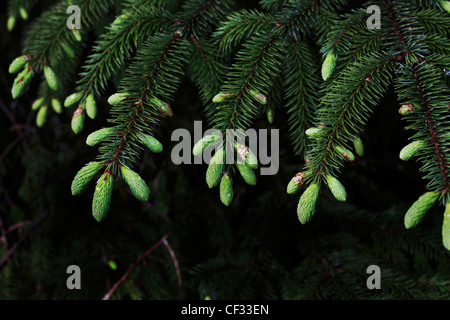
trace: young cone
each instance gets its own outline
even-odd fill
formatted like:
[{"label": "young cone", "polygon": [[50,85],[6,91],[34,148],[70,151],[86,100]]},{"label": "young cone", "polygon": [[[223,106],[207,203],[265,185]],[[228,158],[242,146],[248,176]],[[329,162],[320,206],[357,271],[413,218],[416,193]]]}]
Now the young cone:
[{"label": "young cone", "polygon": [[425,215],[431,207],[435,204],[439,197],[439,192],[426,192],[416,200],[413,204],[408,210],[404,218],[404,224],[406,229],[414,228],[421,222]]},{"label": "young cone", "polygon": [[258,167],[258,160],[256,156],[247,146],[240,144],[234,144],[235,148],[240,157],[244,163],[253,169],[257,169]]},{"label": "young cone", "polygon": [[90,162],[78,171],[71,184],[71,189],[72,195],[76,195],[80,194],[85,191],[89,183],[98,171],[104,166],[105,162],[101,161],[102,162]]},{"label": "young cone", "polygon": [[56,98],[52,97],[51,100],[51,104],[53,109],[57,114],[61,114],[62,112],[62,106],[60,101]]},{"label": "young cone", "polygon": [[155,138],[153,136],[141,133],[139,134],[138,135],[139,139],[143,142],[148,149],[154,153],[159,153],[163,151],[163,145]]},{"label": "young cone", "polygon": [[359,137],[358,137],[353,140],[353,143],[356,154],[360,157],[362,157],[364,154],[364,146],[361,138]]},{"label": "young cone", "polygon": [[219,103],[229,99],[233,94],[231,93],[220,93],[216,95],[215,95],[212,100],[215,103]]},{"label": "young cone", "polygon": [[126,93],[116,93],[112,95],[108,98],[108,103],[111,105],[115,106],[119,105],[122,101],[128,98],[128,94]]},{"label": "young cone", "polygon": [[92,93],[88,95],[86,99],[86,113],[89,118],[93,119],[96,117],[97,113],[97,107],[96,102],[94,98],[94,96]]},{"label": "young cone", "polygon": [[15,26],[16,20],[17,19],[13,16],[9,16],[8,20],[7,21],[7,31],[9,32],[13,30]]},{"label": "young cone", "polygon": [[315,138],[315,137],[319,136],[320,132],[322,131],[322,129],[317,127],[314,127],[307,129],[305,132],[306,135],[311,138]]},{"label": "young cone", "polygon": [[112,192],[113,183],[113,179],[112,175],[109,171],[105,171],[102,175],[97,182],[94,194],[92,205],[92,213],[95,219],[99,222],[105,218],[109,210]]},{"label": "young cone", "polygon": [[66,43],[62,41],[60,43],[62,48],[69,58],[75,58],[75,53],[72,47]]},{"label": "young cone", "polygon": [[229,206],[229,205],[233,199],[234,194],[233,191],[233,185],[232,178],[229,173],[224,173],[221,179],[220,186],[220,198],[223,204],[227,206]]},{"label": "young cone", "polygon": [[75,105],[81,98],[82,94],[80,93],[73,93],[66,98],[64,102],[64,107],[69,108]]},{"label": "young cone", "polygon": [[239,161],[238,162],[237,160],[236,165],[242,177],[247,184],[252,185],[256,185],[257,181],[256,175],[255,174],[251,167],[246,164]]},{"label": "young cone", "polygon": [[300,189],[300,187],[304,184],[305,180],[305,172],[298,172],[289,182],[287,188],[287,193],[289,194],[293,194],[297,193]]},{"label": "young cone", "polygon": [[48,106],[44,105],[39,110],[36,117],[36,123],[38,127],[42,127],[46,120],[46,118],[48,110]]},{"label": "young cone", "polygon": [[34,75],[34,71],[28,68],[25,68],[15,79],[12,87],[11,92],[13,99],[15,99],[19,97],[25,93],[28,89],[28,87]]},{"label": "young cone", "polygon": [[326,178],[327,183],[330,190],[336,199],[340,201],[346,201],[346,195],[347,197],[346,191],[344,187],[340,182],[339,180],[332,176],[333,175],[328,174]]},{"label": "young cone", "polygon": [[85,113],[84,107],[80,105],[75,111],[73,115],[71,123],[71,127],[74,133],[77,134],[82,131],[83,127],[84,127]]},{"label": "young cone", "polygon": [[32,106],[32,110],[36,110],[40,108],[43,104],[45,100],[42,96],[41,98],[36,99],[33,103]]},{"label": "young cone", "polygon": [[52,69],[48,66],[44,66],[43,70],[44,72],[44,76],[46,80],[48,85],[52,90],[57,91],[59,87],[59,81],[56,76],[56,75]]},{"label": "young cone", "polygon": [[275,111],[273,109],[269,109],[267,112],[267,119],[269,123],[269,124],[273,124],[274,120],[274,115]]},{"label": "young cone", "polygon": [[171,109],[170,105],[155,97],[151,99],[150,98],[150,103],[154,105],[164,117],[168,117],[166,116],[172,117],[173,115],[172,109]]},{"label": "young cone", "polygon": [[254,99],[258,101],[259,103],[263,104],[267,104],[267,99],[265,95],[259,92],[254,90],[250,90],[250,93]]},{"label": "young cone", "polygon": [[9,68],[8,72],[11,74],[15,74],[19,72],[24,69],[27,63],[27,56],[25,55],[18,57],[13,60],[10,65]]},{"label": "young cone", "polygon": [[27,20],[28,18],[28,13],[24,7],[20,7],[19,9],[19,13],[21,17],[23,20]]},{"label": "young cone", "polygon": [[323,80],[327,81],[333,72],[336,62],[336,55],[332,52],[331,52],[327,54],[325,59],[322,65],[322,76]]},{"label": "young cone", "polygon": [[440,0],[439,2],[441,6],[446,12],[450,13],[450,1],[444,0]]},{"label": "young cone", "polygon": [[193,148],[192,152],[194,156],[196,156],[202,154],[205,149],[210,145],[220,138],[220,136],[218,135],[208,135],[198,140],[200,141],[197,141]]},{"label": "young cone", "polygon": [[426,145],[425,141],[419,140],[418,141],[414,141],[405,146],[400,152],[399,156],[401,160],[407,161],[414,157],[420,150],[422,148]]},{"label": "young cone", "polygon": [[315,213],[315,208],[319,192],[319,187],[317,183],[311,183],[308,187],[304,192],[300,198],[297,208],[297,213],[299,221],[303,224],[305,224],[310,221],[312,217]]},{"label": "young cone", "polygon": [[399,109],[399,113],[404,116],[409,114],[415,111],[416,109],[414,105],[415,104],[409,103],[405,103],[407,104],[403,104]]},{"label": "young cone", "polygon": [[121,166],[121,172],[124,179],[128,185],[133,195],[139,200],[144,201],[148,201],[150,191],[149,188],[145,182],[139,175],[138,173],[137,173],[125,166]]},{"label": "young cone", "polygon": [[72,33],[74,37],[77,42],[81,42],[82,41],[82,37],[80,31],[78,29],[74,28],[72,29]]},{"label": "young cone", "polygon": [[340,146],[337,146],[336,149],[338,152],[342,154],[342,155],[346,160],[351,162],[356,160],[354,159],[356,159],[354,155],[351,151]]},{"label": "young cone", "polygon": [[103,128],[93,132],[90,134],[88,136],[86,140],[86,144],[90,146],[94,146],[102,141],[108,136],[114,134],[114,128],[110,127],[106,128]]},{"label": "young cone", "polygon": [[224,167],[225,157],[225,153],[223,148],[220,148],[211,159],[211,160],[208,166],[206,174],[206,181],[209,188],[212,188],[218,185],[221,179]]}]

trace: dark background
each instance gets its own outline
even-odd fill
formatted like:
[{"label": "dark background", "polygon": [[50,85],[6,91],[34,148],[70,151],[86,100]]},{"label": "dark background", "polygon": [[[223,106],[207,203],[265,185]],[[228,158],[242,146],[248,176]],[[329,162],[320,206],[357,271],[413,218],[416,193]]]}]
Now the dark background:
[{"label": "dark background", "polygon": [[[296,208],[300,194],[287,196],[286,187],[291,177],[301,170],[303,158],[295,157],[290,144],[285,110],[277,110],[274,124],[269,125],[263,116],[257,119],[254,128],[280,128],[280,170],[276,176],[259,176],[255,187],[246,186],[241,178],[235,177],[235,199],[229,208],[220,203],[218,188],[208,189],[205,180],[206,165],[174,165],[170,159],[172,131],[179,128],[193,129],[194,120],[206,120],[194,86],[187,80],[183,82],[173,104],[174,118],[162,122],[156,134],[166,149],[159,155],[144,153],[137,167],[151,188],[150,200],[145,204],[135,200],[121,180],[115,184],[109,216],[100,224],[90,215],[94,184],[81,196],[71,196],[70,185],[75,174],[83,165],[97,157],[98,151],[85,145],[86,135],[104,125],[108,116],[108,106],[104,98],[100,103],[97,120],[87,120],[83,131],[76,136],[70,129],[71,109],[60,115],[50,114],[44,127],[37,129],[31,105],[37,95],[38,81],[34,81],[26,95],[12,101],[10,91],[14,76],[7,72],[10,62],[19,55],[28,24],[20,21],[11,33],[6,32],[6,1],[2,1],[0,21],[1,56],[0,75],[0,212],[3,231],[23,221],[21,226],[8,233],[0,245],[0,259],[8,253],[8,258],[0,267],[0,299],[100,299],[137,259],[165,235],[176,260],[171,256],[169,247],[162,245],[141,261],[114,293],[113,299],[204,299],[207,295],[213,299],[441,299],[449,297],[449,256],[440,242],[443,207],[435,206],[416,230],[404,230],[403,217],[408,208],[425,190],[426,181],[421,179],[418,162],[401,162],[397,155],[411,133],[406,132],[398,112],[399,105],[391,89],[375,111],[362,138],[365,145],[365,157],[346,165],[340,177],[347,190],[349,201],[340,204],[322,189],[314,219],[306,225],[301,225],[296,215]],[[382,273],[382,290],[367,290],[367,267],[372,264],[380,266]],[[66,268],[73,264],[80,266],[82,273],[82,290],[68,290]],[[30,20],[39,15],[41,8],[37,7],[30,14]],[[107,264],[110,260],[118,264],[115,271]]]}]

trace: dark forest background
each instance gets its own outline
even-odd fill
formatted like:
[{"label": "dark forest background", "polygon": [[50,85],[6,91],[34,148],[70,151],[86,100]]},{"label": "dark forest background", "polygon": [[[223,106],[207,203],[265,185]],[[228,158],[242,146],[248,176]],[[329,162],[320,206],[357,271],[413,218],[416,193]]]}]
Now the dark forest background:
[{"label": "dark forest background", "polygon": [[[43,128],[37,128],[31,105],[37,95],[38,81],[34,81],[27,94],[13,101],[10,92],[14,77],[7,72],[10,62],[19,55],[29,21],[20,22],[12,32],[6,32],[6,1],[0,1],[0,215],[1,219],[0,250],[0,299],[101,299],[134,263],[153,246],[158,245],[146,258],[140,261],[112,295],[112,299],[269,299],[443,299],[450,297],[450,256],[441,243],[442,207],[435,206],[416,230],[404,230],[403,214],[425,189],[417,162],[402,162],[397,155],[409,137],[398,114],[399,105],[392,90],[376,109],[364,135],[365,157],[347,165],[339,178],[348,190],[347,203],[338,203],[325,189],[320,196],[316,214],[310,223],[301,226],[295,213],[299,195],[288,195],[285,190],[289,180],[302,168],[303,160],[292,153],[284,110],[277,110],[274,123],[269,125],[264,115],[257,119],[253,128],[280,128],[280,170],[276,176],[258,176],[257,186],[248,186],[239,178],[235,179],[235,199],[228,208],[221,204],[217,188],[208,189],[205,180],[206,165],[174,165],[170,159],[171,148],[177,143],[170,140],[171,132],[179,127],[193,131],[194,120],[206,120],[195,87],[186,79],[182,84],[173,105],[174,118],[163,121],[156,134],[166,149],[160,154],[144,154],[138,168],[151,188],[150,201],[143,203],[133,198],[123,182],[115,184],[109,216],[99,224],[90,214],[94,184],[81,196],[71,196],[70,185],[77,171],[97,155],[97,150],[85,145],[86,135],[106,124],[109,108],[105,98],[114,92],[113,86],[100,104],[97,119],[87,121],[82,133],[75,135],[70,128],[71,113],[66,109],[63,115],[51,114]],[[68,290],[66,285],[68,265],[78,265],[82,271],[81,290]],[[366,268],[377,264],[381,270],[381,290],[368,290]],[[30,14],[30,20],[39,15],[44,5],[35,8]],[[241,6],[257,8],[256,3],[246,2]],[[84,47],[87,55],[94,39]],[[166,235],[167,243],[159,242]]]}]

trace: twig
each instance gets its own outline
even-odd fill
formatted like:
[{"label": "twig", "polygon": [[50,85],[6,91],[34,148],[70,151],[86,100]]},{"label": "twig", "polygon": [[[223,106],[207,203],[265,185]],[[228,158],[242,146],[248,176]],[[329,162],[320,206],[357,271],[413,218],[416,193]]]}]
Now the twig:
[{"label": "twig", "polygon": [[0,241],[3,242],[6,249],[8,248],[8,241],[6,235],[6,231],[5,231],[2,219],[0,217],[0,229],[1,233],[0,237]]},{"label": "twig", "polygon": [[170,254],[174,264],[174,268],[175,267],[178,280],[178,284],[181,289],[182,285],[182,281],[181,274],[177,258],[168,241],[167,240],[165,238],[163,242]]},{"label": "twig", "polygon": [[36,227],[40,224],[47,214],[47,210],[41,214],[41,215],[33,224],[31,228],[16,242],[0,260],[0,266],[4,264],[9,258],[12,254],[23,241],[34,231]]},{"label": "twig", "polygon": [[129,268],[119,280],[113,286],[105,295],[102,300],[110,300],[110,299],[112,295],[119,286],[126,280],[129,275],[141,262],[143,260],[162,244],[165,242],[168,236],[169,235],[165,235],[163,238],[156,243],[149,249],[143,254],[139,256],[135,263],[129,267]]},{"label": "twig", "polygon": [[29,220],[25,220],[27,221],[22,221],[15,224],[9,227],[6,232],[7,234],[10,233],[16,229],[33,223],[33,221]]}]

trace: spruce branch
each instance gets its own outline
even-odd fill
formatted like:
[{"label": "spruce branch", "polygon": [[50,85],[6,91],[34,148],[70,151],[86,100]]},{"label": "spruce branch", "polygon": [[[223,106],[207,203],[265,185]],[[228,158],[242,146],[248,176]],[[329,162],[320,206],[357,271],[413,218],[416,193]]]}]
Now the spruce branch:
[{"label": "spruce branch", "polygon": [[[449,102],[448,95],[450,92],[442,83],[442,78],[441,71],[423,62],[413,64],[408,68],[404,69],[405,74],[399,78],[399,96],[404,101],[406,100],[419,106],[419,110],[405,117],[411,124],[406,128],[418,131],[412,138],[417,141],[423,139],[428,142],[426,147],[420,153],[424,155],[420,159],[423,164],[421,171],[428,171],[424,178],[430,180],[427,189],[431,191],[439,191],[444,204],[448,202],[449,196],[449,174],[447,150],[446,143],[448,134],[444,128],[441,129],[437,124],[448,112],[447,106]],[[415,90],[413,91],[410,84],[414,83]]]},{"label": "spruce branch", "polygon": [[83,68],[82,78],[78,81],[78,86],[76,92],[80,93],[81,101],[90,94],[94,94],[97,98],[107,89],[108,81],[119,72],[123,68],[130,57],[132,52],[140,47],[143,41],[151,35],[159,31],[170,27],[180,22],[174,20],[170,13],[161,8],[154,7],[153,1],[146,1],[148,5],[142,5],[139,7],[124,11],[110,26],[108,32],[101,35],[94,48],[95,52],[89,58],[86,64]]},{"label": "spruce branch", "polygon": [[394,67],[398,61],[398,57],[393,57],[389,54],[374,54],[352,64],[352,68],[344,70],[334,84],[330,86],[321,100],[322,107],[318,110],[318,123],[321,127],[321,133],[311,141],[311,151],[308,157],[312,160],[308,163],[307,177],[316,183],[334,170],[339,170],[343,160],[346,160],[345,156],[337,147],[349,149],[349,143],[361,133],[368,119],[368,116],[372,111],[392,80]]},{"label": "spruce branch", "polygon": [[318,98],[317,89],[319,86],[319,79],[316,72],[317,66],[314,62],[313,52],[311,46],[305,42],[299,41],[292,36],[289,42],[286,57],[283,85],[285,89],[285,107],[288,108],[289,122],[289,128],[291,135],[291,139],[295,154],[300,156],[304,154],[307,143],[307,138],[304,132],[313,125],[313,120],[318,104]]},{"label": "spruce branch", "polygon": [[219,48],[218,55],[227,56],[241,44],[245,42],[255,35],[270,32],[275,27],[279,25],[270,14],[254,11],[240,10],[242,11],[234,12],[229,15],[227,20],[221,23],[213,35],[214,42],[217,43]]},{"label": "spruce branch", "polygon": [[230,98],[222,102],[213,121],[213,126],[224,133],[228,129],[241,129],[245,130],[249,125],[251,120],[258,112],[258,105],[251,91],[252,90],[266,96],[266,93],[271,86],[273,76],[280,72],[280,66],[285,48],[285,43],[276,36],[269,34],[251,40],[245,44],[245,48],[238,53],[235,63],[230,72],[229,80],[225,82],[221,90],[224,93],[231,94]]}]

